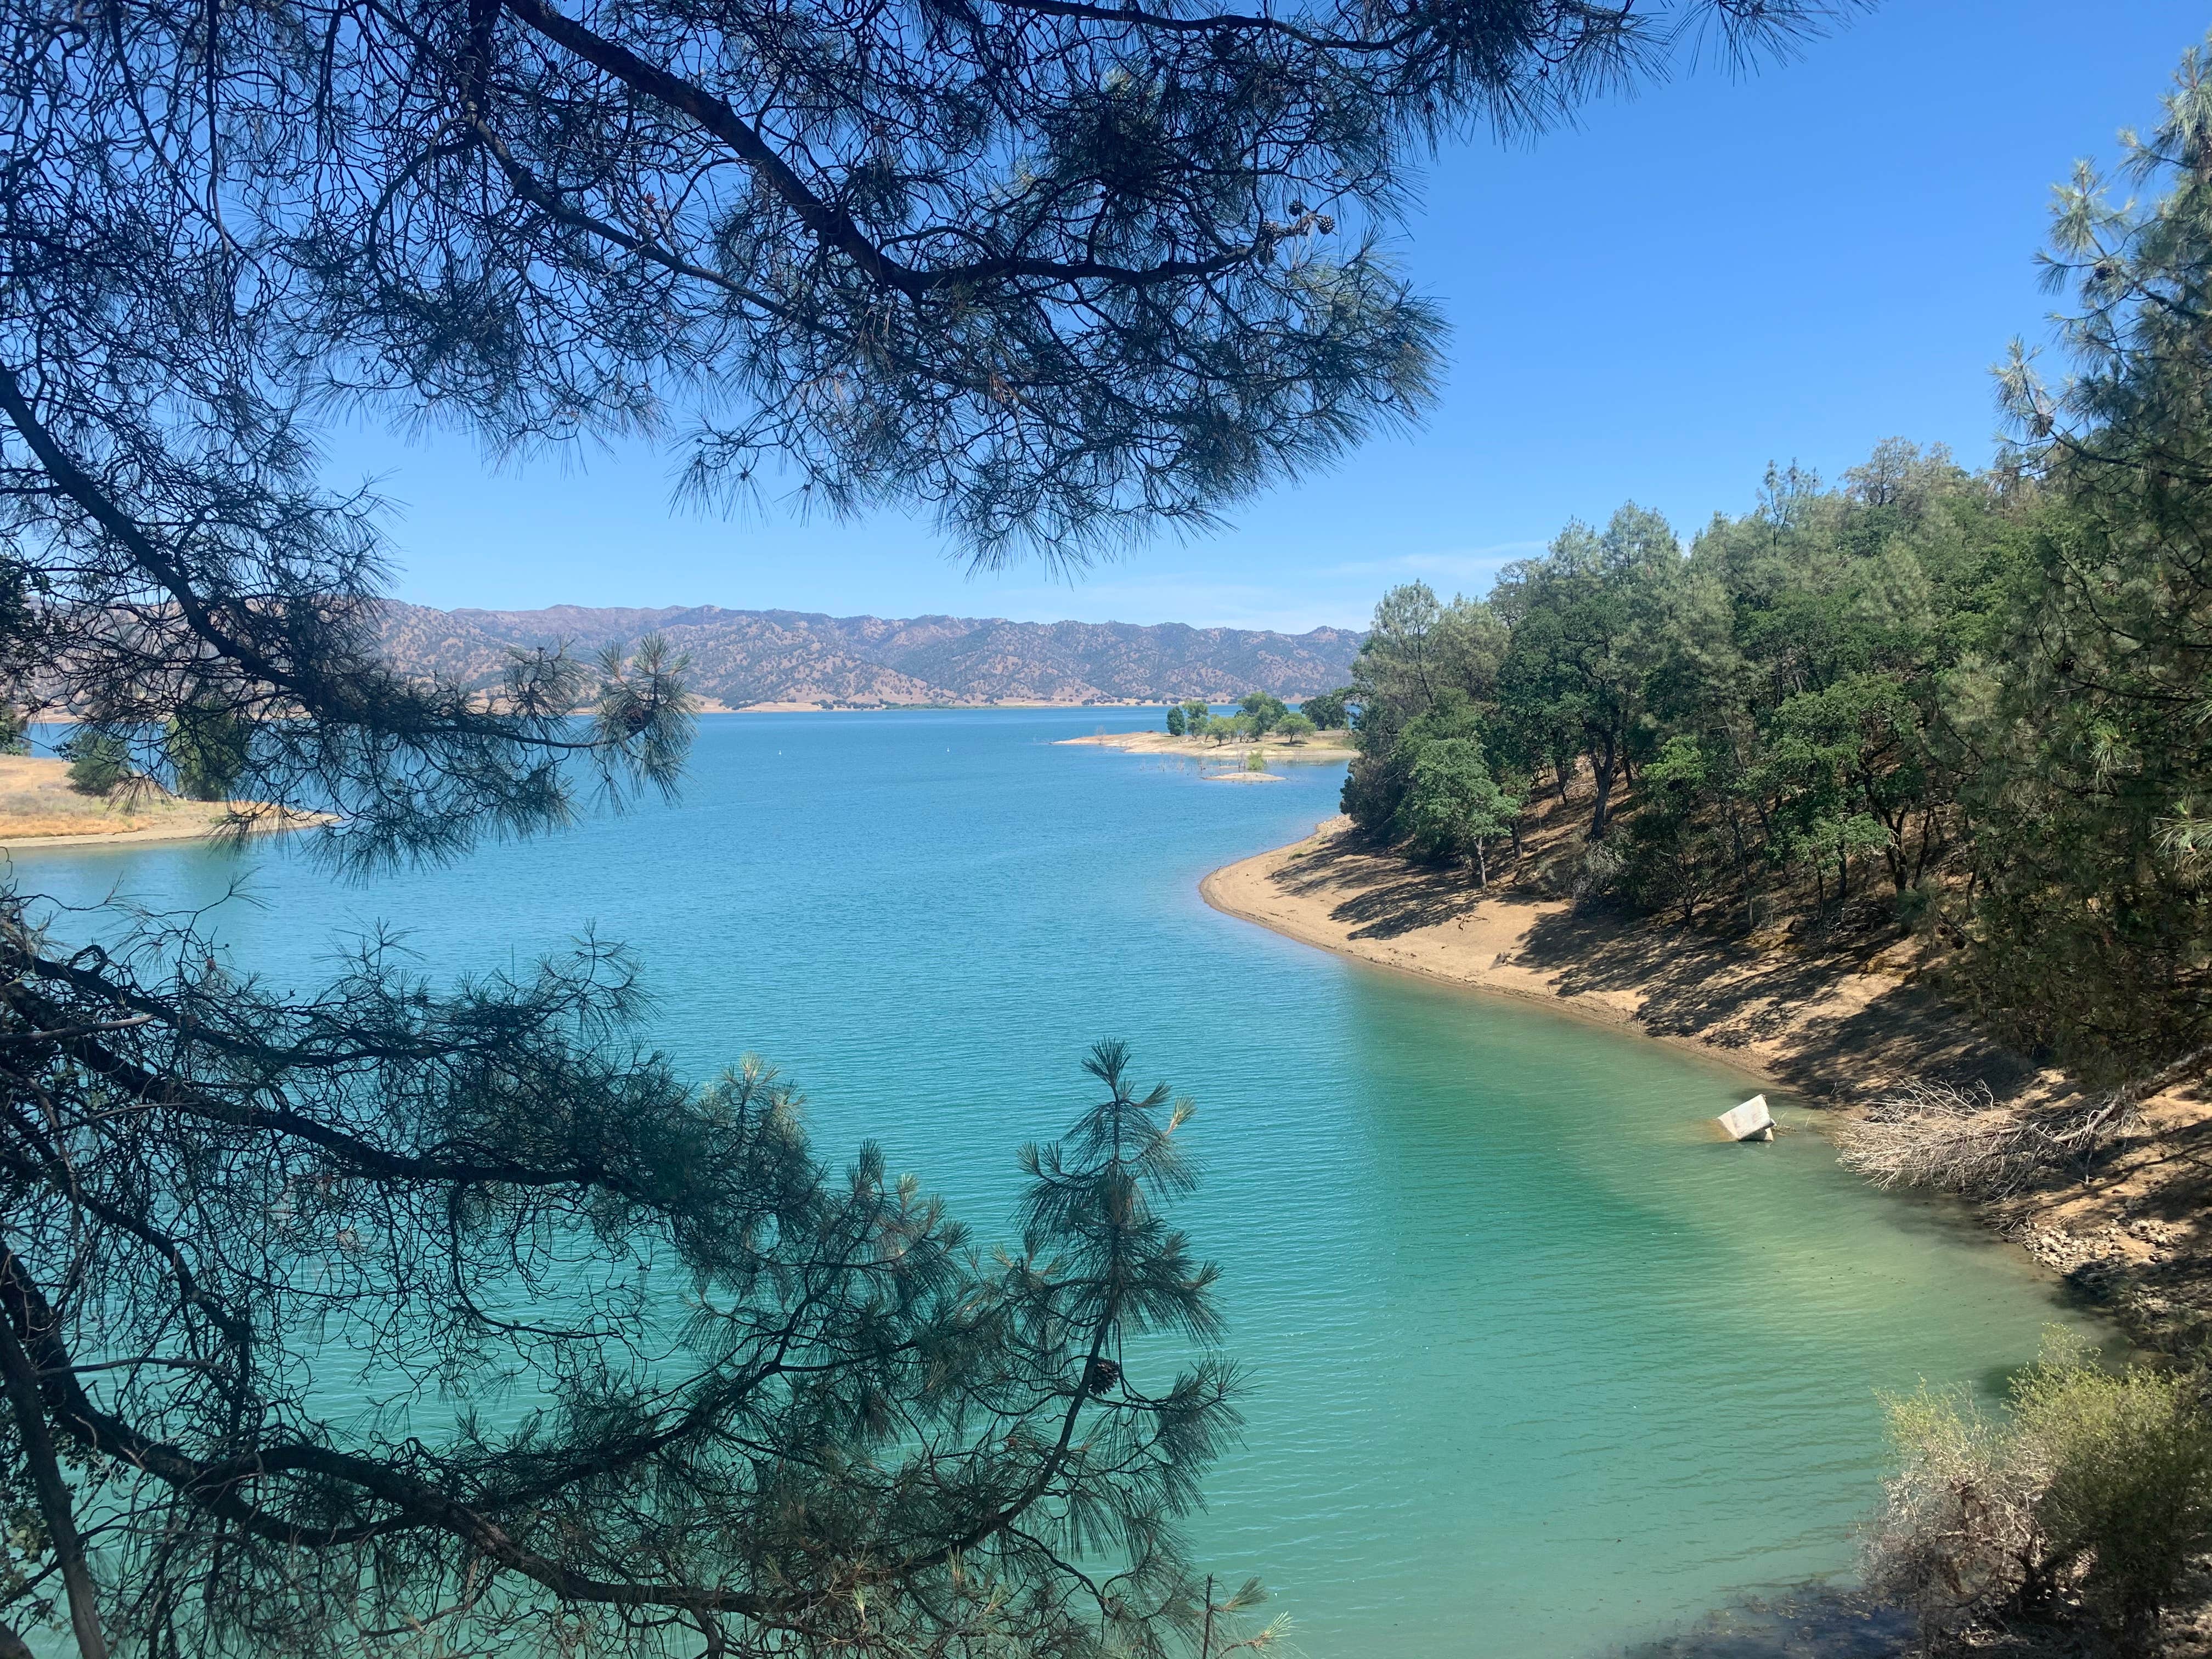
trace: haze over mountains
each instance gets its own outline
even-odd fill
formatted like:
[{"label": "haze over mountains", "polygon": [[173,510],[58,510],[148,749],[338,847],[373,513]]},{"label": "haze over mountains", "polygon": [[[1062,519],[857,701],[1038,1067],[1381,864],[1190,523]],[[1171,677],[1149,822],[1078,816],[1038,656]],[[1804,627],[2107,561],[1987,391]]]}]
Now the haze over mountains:
[{"label": "haze over mountains", "polygon": [[1256,689],[1292,701],[1346,684],[1360,634],[1327,627],[1296,635],[1261,630],[1069,622],[1041,623],[938,616],[902,620],[708,606],[645,609],[558,606],[533,611],[438,610],[392,602],[385,607],[381,633],[384,653],[402,672],[439,675],[472,686],[496,684],[512,650],[565,642],[583,652],[657,633],[690,658],[690,686],[712,707],[735,708],[768,705],[844,708],[933,704],[1157,702],[1194,697],[1222,702]]}]

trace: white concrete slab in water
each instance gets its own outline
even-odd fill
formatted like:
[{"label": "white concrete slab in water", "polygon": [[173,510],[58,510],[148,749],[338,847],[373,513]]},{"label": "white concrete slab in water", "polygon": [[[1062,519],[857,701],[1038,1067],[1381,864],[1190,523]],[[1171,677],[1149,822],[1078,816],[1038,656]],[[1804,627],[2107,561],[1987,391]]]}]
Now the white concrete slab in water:
[{"label": "white concrete slab in water", "polygon": [[1740,1141],[1753,1138],[1772,1139],[1774,1122],[1765,1097],[1762,1092],[1721,1115],[1717,1120],[1733,1140]]}]

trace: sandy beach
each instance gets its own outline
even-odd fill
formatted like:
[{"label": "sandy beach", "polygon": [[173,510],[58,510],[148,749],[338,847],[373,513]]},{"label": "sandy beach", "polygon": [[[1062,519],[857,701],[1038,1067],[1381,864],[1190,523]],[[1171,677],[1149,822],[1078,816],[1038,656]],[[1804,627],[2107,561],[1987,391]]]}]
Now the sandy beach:
[{"label": "sandy beach", "polygon": [[[1920,976],[1905,947],[1869,957],[1727,944],[1655,920],[1576,915],[1568,902],[1497,886],[1483,892],[1462,872],[1428,869],[1365,843],[1339,817],[1302,841],[1213,871],[1200,886],[1212,907],[1305,943],[1383,968],[1541,1005],[1720,1059],[1827,1110],[1845,1111],[1911,1078],[1987,1085],[2000,1101],[2066,1091],[2072,1081],[1983,1037]],[[2138,1341],[2172,1351],[2212,1330],[2212,1099],[2202,1086],[2183,1086],[2147,1099],[2136,1126],[2088,1176],[2055,1180],[2017,1197],[1977,1206],[1985,1221],[2063,1276],[2072,1292],[2110,1311]]]},{"label": "sandy beach", "polygon": [[245,817],[251,833],[258,834],[313,827],[333,821],[325,814],[293,812],[258,802],[204,802],[182,799],[153,786],[107,800],[80,794],[68,788],[66,763],[58,759],[25,756],[0,756],[0,849],[10,852],[207,839]]},{"label": "sandy beach", "polygon": [[1568,902],[1495,886],[1483,892],[1462,872],[1428,869],[1364,846],[1340,817],[1321,825],[1309,839],[1215,871],[1201,883],[1200,894],[1215,908],[1310,944],[1378,965],[1545,1005],[1717,1056],[1765,1080],[1818,1098],[1874,1094],[1909,1076],[1968,1073],[2016,1090],[2035,1073],[2023,1060],[1974,1036],[1898,971],[1866,970],[1836,959],[1727,947],[1660,924],[1575,917]]}]

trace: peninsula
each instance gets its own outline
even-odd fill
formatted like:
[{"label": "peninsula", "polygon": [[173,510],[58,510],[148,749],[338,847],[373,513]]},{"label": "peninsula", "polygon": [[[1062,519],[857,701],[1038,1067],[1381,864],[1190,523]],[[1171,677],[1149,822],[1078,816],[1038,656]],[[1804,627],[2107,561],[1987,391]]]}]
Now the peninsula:
[{"label": "peninsula", "polygon": [[333,821],[327,815],[295,811],[257,802],[190,800],[149,783],[137,790],[121,789],[105,798],[78,793],[68,786],[68,765],[59,759],[0,754],[0,848],[9,851],[143,842],[204,840],[241,825],[252,833],[310,828]]}]

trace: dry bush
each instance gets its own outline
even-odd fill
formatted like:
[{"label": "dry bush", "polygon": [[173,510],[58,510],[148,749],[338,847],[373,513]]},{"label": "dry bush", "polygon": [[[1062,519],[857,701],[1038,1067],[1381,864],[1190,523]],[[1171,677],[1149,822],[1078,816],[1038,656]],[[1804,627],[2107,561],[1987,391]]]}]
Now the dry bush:
[{"label": "dry bush", "polygon": [[1964,1389],[1936,1392],[1924,1389],[1913,1396],[1885,1398],[1890,1438],[1901,1466],[1885,1483],[1885,1504],[1867,1539],[1863,1570],[1867,1589],[1883,1601],[1906,1608],[1916,1617],[1923,1638],[1939,1641],[1978,1623],[2021,1599],[2036,1577],[2042,1549],[2034,1502],[2049,1474],[2036,1447],[1982,1419]]},{"label": "dry bush", "polygon": [[1997,1103],[1984,1084],[1970,1091],[1941,1082],[1913,1081],[1875,1102],[1858,1121],[1838,1126],[1834,1134],[1844,1165],[1881,1187],[1919,1187],[1982,1197],[2001,1197],[2015,1191],[2050,1168],[2089,1158],[2124,1132],[2134,1120],[2138,1091],[2128,1090],[2032,1109]]},{"label": "dry bush", "polygon": [[2212,1542],[2212,1424],[2187,1380],[2140,1367],[2110,1373],[2079,1339],[2054,1335],[2039,1360],[2014,1383],[2008,1420],[1991,1421],[1960,1390],[1886,1400],[1899,1468],[1886,1484],[1886,1504],[1869,1538],[1864,1565],[1869,1589],[1914,1612],[1925,1640],[1939,1643],[1974,1626],[2017,1615],[2077,1626],[2124,1654],[2147,1653],[2161,1612],[2172,1601],[2193,1558]]}]

